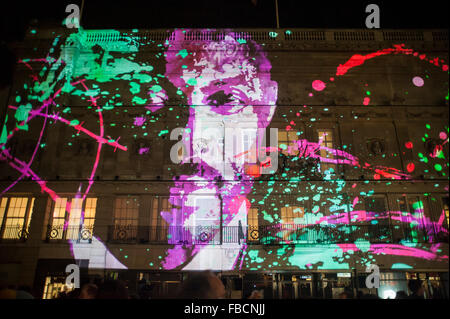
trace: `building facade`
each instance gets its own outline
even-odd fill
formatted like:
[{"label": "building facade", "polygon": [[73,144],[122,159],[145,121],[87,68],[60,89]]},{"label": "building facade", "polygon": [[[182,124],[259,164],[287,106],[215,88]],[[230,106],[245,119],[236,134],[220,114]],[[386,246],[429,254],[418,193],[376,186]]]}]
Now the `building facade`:
[{"label": "building facade", "polygon": [[[333,298],[346,289],[375,293],[384,298],[394,298],[397,291],[407,291],[407,280],[417,278],[424,279],[427,297],[448,296],[448,134],[448,32],[440,30],[205,30],[30,30],[26,40],[17,46],[18,59],[13,86],[2,92],[1,174],[0,243],[1,282],[33,286],[35,293],[47,299],[66,287],[66,265],[78,264],[84,281],[110,277],[125,279],[131,291],[138,291],[144,282],[152,286],[152,297],[170,296],[189,272],[210,269],[219,273],[231,298],[245,297],[254,289],[262,289],[266,298]],[[365,282],[371,264],[380,268],[380,287],[369,289]]]}]

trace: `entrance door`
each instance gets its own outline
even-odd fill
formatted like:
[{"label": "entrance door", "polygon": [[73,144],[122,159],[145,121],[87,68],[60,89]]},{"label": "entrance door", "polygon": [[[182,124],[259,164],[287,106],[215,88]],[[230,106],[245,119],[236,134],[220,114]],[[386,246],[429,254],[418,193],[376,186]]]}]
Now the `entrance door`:
[{"label": "entrance door", "polygon": [[305,299],[311,298],[313,297],[312,288],[312,282],[306,281],[299,281],[298,284],[298,295],[300,299],[307,298]]}]

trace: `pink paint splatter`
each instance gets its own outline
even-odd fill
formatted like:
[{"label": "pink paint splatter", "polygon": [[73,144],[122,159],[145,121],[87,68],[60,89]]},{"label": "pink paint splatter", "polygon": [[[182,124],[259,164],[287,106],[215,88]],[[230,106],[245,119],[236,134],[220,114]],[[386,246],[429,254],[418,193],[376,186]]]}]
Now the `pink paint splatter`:
[{"label": "pink paint splatter", "polygon": [[146,120],[145,116],[141,116],[143,117],[136,117],[134,121],[134,125],[138,126],[142,126],[145,122]]},{"label": "pink paint splatter", "polygon": [[418,87],[422,87],[424,85],[424,81],[423,78],[422,78],[418,76],[417,76],[413,78],[412,81],[414,85]]},{"label": "pink paint splatter", "polygon": [[323,81],[319,80],[314,80],[312,83],[312,85],[313,89],[317,91],[321,91],[325,89],[326,85]]},{"label": "pink paint splatter", "polygon": [[441,138],[439,139],[445,140],[447,138],[447,134],[444,132],[440,132],[439,137]]},{"label": "pink paint splatter", "polygon": [[369,105],[370,99],[369,97],[365,97],[363,101],[363,105]]},{"label": "pink paint splatter", "polygon": [[353,208],[354,208],[356,204],[357,204],[359,200],[358,196],[357,195],[354,199],[352,204]]}]

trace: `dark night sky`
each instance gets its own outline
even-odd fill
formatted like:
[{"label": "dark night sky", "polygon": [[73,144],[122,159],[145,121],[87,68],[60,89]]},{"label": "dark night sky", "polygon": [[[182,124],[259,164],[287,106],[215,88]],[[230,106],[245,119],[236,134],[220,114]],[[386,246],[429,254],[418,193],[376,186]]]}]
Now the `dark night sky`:
[{"label": "dark night sky", "polygon": [[[82,21],[82,26],[87,29],[120,28],[126,29],[137,28],[209,27],[216,28],[230,27],[253,28],[276,28],[275,0],[197,0],[189,1],[169,0],[155,1],[135,0],[117,1],[85,0]],[[389,1],[325,1],[278,0],[280,28],[365,28],[365,7],[372,2],[380,6],[381,28],[448,28],[449,1],[407,1],[403,0]],[[69,3],[81,4],[81,0],[44,0],[35,2],[21,1],[1,2],[1,40],[20,39],[29,25],[35,18],[38,26],[59,26],[66,15],[65,8]]]}]

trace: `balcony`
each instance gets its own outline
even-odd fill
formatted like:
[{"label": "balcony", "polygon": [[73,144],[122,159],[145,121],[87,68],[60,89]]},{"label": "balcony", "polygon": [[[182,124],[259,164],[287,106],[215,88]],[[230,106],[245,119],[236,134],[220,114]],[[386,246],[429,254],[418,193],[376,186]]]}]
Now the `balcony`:
[{"label": "balcony", "polygon": [[1,230],[0,235],[1,233],[0,240],[2,242],[24,242],[28,239],[29,235],[28,230],[24,227],[20,225],[15,225],[17,226],[4,226]]},{"label": "balcony", "polygon": [[59,241],[64,242],[68,240],[72,240],[78,243],[91,243],[94,230],[94,226],[68,226],[64,229],[64,225],[48,225],[45,240],[47,242],[57,242]]},{"label": "balcony", "polygon": [[286,224],[268,225],[256,227],[222,226],[201,226],[193,227],[171,226],[162,227],[148,226],[122,226],[116,225],[108,226],[108,243],[140,244],[201,245],[240,244],[244,242],[248,244],[271,245],[300,244],[312,245],[353,243],[358,240],[362,240],[372,243],[397,243],[401,242],[425,243],[448,242],[448,233],[438,232],[432,227],[420,227],[400,229],[393,234],[389,225],[381,223],[382,224],[356,225],[304,225]]}]

